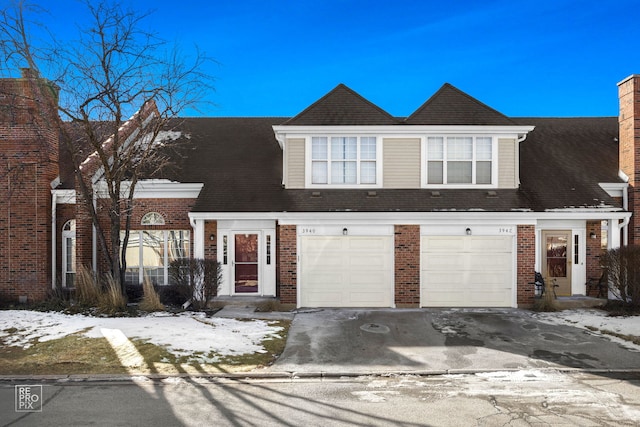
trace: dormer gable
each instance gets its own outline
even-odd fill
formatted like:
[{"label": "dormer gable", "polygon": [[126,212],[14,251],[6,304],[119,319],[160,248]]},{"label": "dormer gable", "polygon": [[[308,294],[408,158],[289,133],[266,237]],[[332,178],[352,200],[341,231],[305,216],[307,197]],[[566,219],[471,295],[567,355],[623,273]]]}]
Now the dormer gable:
[{"label": "dormer gable", "polygon": [[448,83],[446,83],[421,106],[404,121],[405,124],[414,125],[480,125],[485,126],[489,125],[508,126],[516,124],[511,119],[460,90]]},{"label": "dormer gable", "polygon": [[341,83],[331,91],[297,115],[281,125],[298,126],[346,126],[369,125],[390,125],[399,124],[398,120],[345,85]]}]

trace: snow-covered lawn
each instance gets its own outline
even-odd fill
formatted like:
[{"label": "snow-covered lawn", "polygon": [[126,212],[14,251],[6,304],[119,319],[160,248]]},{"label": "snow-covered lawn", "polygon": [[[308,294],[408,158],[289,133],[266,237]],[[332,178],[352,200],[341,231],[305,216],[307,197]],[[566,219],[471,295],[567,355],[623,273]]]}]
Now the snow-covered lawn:
[{"label": "snow-covered lawn", "polygon": [[[268,321],[260,320],[241,320],[212,317],[206,317],[204,313],[188,312],[177,314],[161,313],[151,314],[141,317],[104,318],[81,315],[69,315],[56,312],[43,312],[20,310],[1,310],[0,315],[0,341],[6,345],[27,348],[36,340],[41,342],[55,339],[78,333],[88,337],[104,337],[108,339],[114,336],[114,330],[130,339],[141,339],[163,347],[176,356],[185,356],[201,354],[200,359],[212,353],[222,356],[229,356],[265,352],[262,341],[279,335],[283,328]],[[215,357],[201,362],[216,362]]]},{"label": "snow-covered lawn", "polygon": [[[596,309],[576,309],[545,313],[533,313],[534,318],[546,323],[578,327],[590,330],[595,333],[604,334],[616,342],[618,339],[611,337],[611,332],[621,336],[640,338],[640,316],[610,316],[604,311]],[[640,346],[634,345],[627,340],[624,344],[640,349]]]}]

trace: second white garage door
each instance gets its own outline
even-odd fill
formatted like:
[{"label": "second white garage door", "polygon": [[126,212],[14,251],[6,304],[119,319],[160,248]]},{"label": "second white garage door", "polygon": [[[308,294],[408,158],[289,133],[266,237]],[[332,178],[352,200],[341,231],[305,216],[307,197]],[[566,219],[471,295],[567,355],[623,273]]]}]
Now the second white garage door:
[{"label": "second white garage door", "polygon": [[426,307],[511,307],[513,303],[514,288],[513,269],[513,236],[423,236],[421,240],[421,306]]},{"label": "second white garage door", "polygon": [[391,307],[393,303],[393,236],[305,236],[301,238],[300,257],[300,307]]}]

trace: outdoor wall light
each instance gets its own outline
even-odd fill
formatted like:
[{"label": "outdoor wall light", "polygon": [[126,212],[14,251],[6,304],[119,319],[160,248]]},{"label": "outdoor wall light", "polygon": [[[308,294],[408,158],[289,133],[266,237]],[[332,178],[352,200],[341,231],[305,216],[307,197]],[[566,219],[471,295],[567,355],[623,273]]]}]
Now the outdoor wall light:
[{"label": "outdoor wall light", "polygon": [[348,229],[345,227],[344,229],[343,227],[342,234],[346,236],[348,233]]},{"label": "outdoor wall light", "polygon": [[466,231],[466,235],[470,235],[472,234],[472,230],[468,227],[465,231]]},{"label": "outdoor wall light", "polygon": [[590,234],[590,238],[592,239],[596,239],[597,237],[596,233],[595,232],[591,232]]},{"label": "outdoor wall light", "polygon": [[215,234],[211,234],[209,237],[210,241],[214,241],[215,239]]}]

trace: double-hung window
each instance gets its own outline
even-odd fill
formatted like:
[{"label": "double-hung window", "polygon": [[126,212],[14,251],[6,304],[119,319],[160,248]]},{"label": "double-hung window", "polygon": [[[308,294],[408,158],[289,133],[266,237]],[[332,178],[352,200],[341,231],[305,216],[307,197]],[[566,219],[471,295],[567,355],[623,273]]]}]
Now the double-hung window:
[{"label": "double-hung window", "polygon": [[375,137],[340,136],[328,137],[320,136],[311,138],[311,185],[353,185],[364,184],[373,185],[377,184],[377,141]]},{"label": "double-hung window", "polygon": [[493,143],[491,137],[458,136],[428,136],[426,146],[426,185],[462,185],[466,184],[485,185],[492,185],[493,163]]}]

